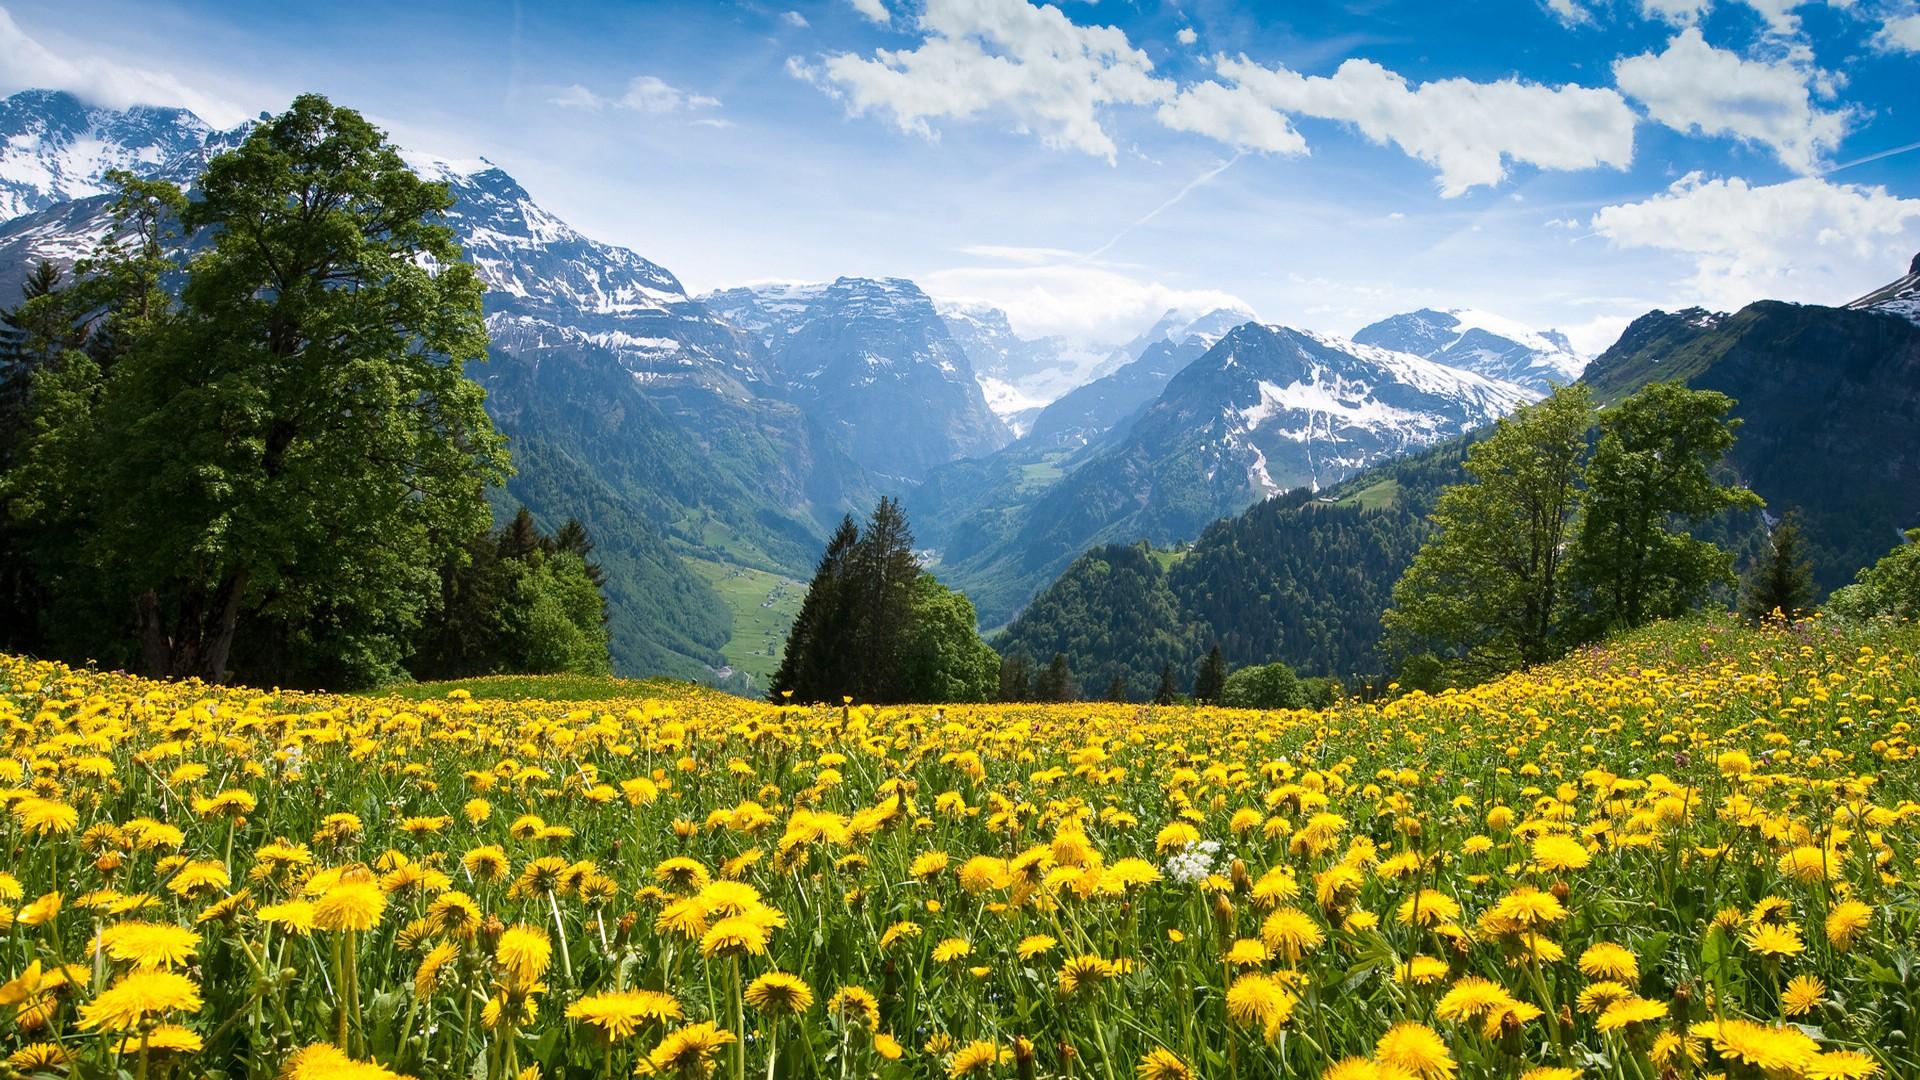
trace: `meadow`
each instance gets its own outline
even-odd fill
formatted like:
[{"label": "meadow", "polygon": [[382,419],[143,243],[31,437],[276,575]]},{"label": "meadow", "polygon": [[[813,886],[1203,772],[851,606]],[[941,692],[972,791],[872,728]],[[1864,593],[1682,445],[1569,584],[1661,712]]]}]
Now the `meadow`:
[{"label": "meadow", "polygon": [[1920,1076],[1920,980],[1915,974],[1920,783],[1911,734],[1920,709],[1915,627],[1748,629],[1729,620],[1671,624],[1467,691],[1290,713],[1125,705],[784,708],[649,682],[645,697],[552,701],[441,689],[435,698],[328,696],[161,682],[0,658],[6,863],[0,875],[0,1047],[14,1075],[170,1077],[1072,1077],[1100,1080],[1210,1077],[1840,1080]]}]

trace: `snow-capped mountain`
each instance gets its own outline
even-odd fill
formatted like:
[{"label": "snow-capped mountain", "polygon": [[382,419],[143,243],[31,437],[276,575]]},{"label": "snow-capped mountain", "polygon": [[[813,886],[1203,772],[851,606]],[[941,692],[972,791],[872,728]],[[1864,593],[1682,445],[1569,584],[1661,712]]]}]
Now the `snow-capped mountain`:
[{"label": "snow-capped mountain", "polygon": [[1051,447],[1084,445],[1111,431],[1160,394],[1175,374],[1204,354],[1234,327],[1253,320],[1251,314],[1239,309],[1218,309],[1188,320],[1170,311],[1143,338],[1151,338],[1136,357],[1113,371],[1071,391],[1046,407],[1034,420],[1027,434],[1028,440]]},{"label": "snow-capped mountain", "polygon": [[1289,488],[1324,488],[1367,466],[1478,428],[1541,396],[1538,391],[1448,367],[1422,357],[1280,326],[1249,322],[1239,325],[1174,374],[1151,404],[1059,465],[1066,475],[1041,491],[1005,486],[968,500],[960,477],[948,478],[952,522],[945,532],[942,574],[971,596],[985,624],[994,625],[1012,616],[1037,588],[1081,552],[1102,543],[1191,541],[1211,522]]},{"label": "snow-capped mountain", "polygon": [[1848,308],[1877,311],[1900,316],[1920,324],[1920,254],[1916,254],[1905,276],[1848,304]]},{"label": "snow-capped mountain", "polygon": [[965,349],[991,408],[1017,433],[1023,434],[1041,409],[1094,377],[1110,350],[1104,345],[1058,336],[1026,338],[1017,334],[1004,311],[985,303],[936,299],[936,306],[957,342]]},{"label": "snow-capped mountain", "polygon": [[1251,323],[1238,327],[1175,378],[1128,432],[1129,443],[1198,449],[1206,462],[1206,482],[1226,493],[1237,488],[1258,497],[1297,487],[1323,487],[1367,465],[1478,428],[1539,397],[1538,391],[1450,367],[1418,356],[1291,328]]},{"label": "snow-capped mountain", "polygon": [[967,355],[928,296],[910,279],[842,277],[829,284],[749,286],[708,295],[704,303],[734,325],[758,334],[785,394],[842,435],[857,462],[881,475],[914,479],[945,462],[992,452],[1012,439],[1010,431],[991,409]]},{"label": "snow-capped mountain", "polygon": [[1553,330],[1537,331],[1490,313],[1465,308],[1442,311],[1426,309],[1382,319],[1353,334],[1352,342],[1413,354],[1453,368],[1476,373],[1491,379],[1519,384],[1544,393],[1577,379],[1586,366],[1586,359],[1578,355],[1564,334]]},{"label": "snow-capped mountain", "polygon": [[106,172],[121,168],[143,175],[159,174],[172,162],[203,147],[214,129],[187,110],[138,106],[123,111],[90,107],[64,91],[24,90],[0,101],[0,220],[103,193]]},{"label": "snow-capped mountain", "polygon": [[446,216],[466,256],[487,286],[488,328],[497,348],[524,353],[559,347],[590,347],[607,352],[638,381],[649,385],[698,384],[738,396],[741,384],[765,383],[769,377],[758,345],[691,298],[673,273],[630,250],[589,239],[541,206],[505,171],[485,160],[463,163],[409,154],[409,164],[425,178],[446,184],[456,203]]}]

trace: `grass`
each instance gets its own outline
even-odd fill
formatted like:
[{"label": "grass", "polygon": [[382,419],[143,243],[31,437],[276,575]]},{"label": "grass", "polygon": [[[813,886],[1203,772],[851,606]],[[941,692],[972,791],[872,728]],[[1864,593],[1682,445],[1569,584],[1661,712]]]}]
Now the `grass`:
[{"label": "grass", "polygon": [[1173,549],[1151,548],[1151,557],[1158,563],[1163,572],[1167,571],[1186,557],[1192,549]]},{"label": "grass", "polygon": [[1399,496],[1399,481],[1389,478],[1360,490],[1340,501],[1339,505],[1367,509],[1380,509],[1392,506]]},{"label": "grass", "polygon": [[1041,460],[1023,463],[1021,467],[1021,478],[1019,490],[1023,492],[1032,492],[1049,486],[1060,479],[1065,474],[1061,463],[1069,456],[1068,452],[1059,451],[1045,455]]},{"label": "grass", "polygon": [[713,585],[732,614],[733,634],[721,650],[729,665],[752,676],[758,686],[765,686],[778,666],[781,649],[807,589],[803,582],[763,570],[687,556],[686,565]]},{"label": "grass", "polygon": [[564,675],[499,675],[440,681],[414,682],[391,684],[370,692],[365,696],[401,698],[414,701],[441,700],[455,690],[465,690],[473,699],[517,701],[527,700],[580,701],[684,696],[692,685],[676,680],[658,677],[638,679],[568,674]]}]

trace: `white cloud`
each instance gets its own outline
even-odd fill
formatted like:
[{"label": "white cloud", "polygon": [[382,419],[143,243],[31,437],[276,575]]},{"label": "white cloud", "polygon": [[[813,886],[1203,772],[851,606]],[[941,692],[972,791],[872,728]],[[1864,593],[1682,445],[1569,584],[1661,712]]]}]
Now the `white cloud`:
[{"label": "white cloud", "polygon": [[145,105],[185,108],[218,127],[231,127],[253,114],[228,100],[190,87],[173,75],[117,62],[96,56],[72,57],[57,55],[18,27],[7,8],[0,7],[0,89],[8,92],[30,88],[64,90],[93,105],[117,109]]},{"label": "white cloud", "polygon": [[1805,174],[1817,170],[1821,161],[1845,136],[1852,113],[1847,109],[1822,110],[1813,103],[1816,90],[1831,90],[1831,77],[1810,65],[1790,58],[1777,61],[1749,60],[1708,44],[1697,28],[1689,27],[1671,39],[1664,52],[1619,59],[1612,65],[1619,88],[1646,107],[1652,119],[1676,130],[1713,136],[1726,135],[1767,146],[1785,166]]},{"label": "white cloud", "polygon": [[1663,21],[1678,27],[1693,26],[1702,18],[1710,5],[1710,0],[1641,0],[1640,6],[1643,17],[1649,20]]},{"label": "white cloud", "polygon": [[619,97],[602,97],[582,85],[574,84],[561,89],[549,102],[558,106],[596,111],[609,108],[652,114],[662,114],[720,107],[719,99],[682,90],[653,75],[640,75],[632,78]]},{"label": "white cloud", "polygon": [[870,20],[883,25],[890,23],[891,15],[882,0],[849,0],[850,5],[859,13]]},{"label": "white cloud", "polygon": [[[1375,143],[1395,143],[1405,152],[1438,168],[1441,194],[1454,197],[1475,186],[1496,184],[1506,176],[1506,162],[1522,162],[1546,169],[1623,168],[1632,161],[1635,115],[1617,92],[1568,84],[1556,87],[1508,79],[1484,84],[1457,77],[1416,85],[1368,59],[1349,59],[1330,77],[1304,76],[1283,67],[1267,68],[1245,58],[1216,60],[1216,71],[1234,85],[1231,89],[1210,82],[1191,88],[1160,110],[1161,122],[1255,149],[1286,151],[1292,146],[1305,147],[1282,114],[1349,122]],[[1254,123],[1263,109],[1280,126],[1258,127]]]},{"label": "white cloud", "polygon": [[1176,39],[1180,44],[1189,46],[1197,43],[1197,33],[1192,27],[1183,27],[1176,33]]},{"label": "white cloud", "polygon": [[1115,27],[1079,27],[1056,7],[1035,7],[1023,0],[929,0],[917,23],[926,40],[913,50],[877,50],[871,59],[844,53],[827,58],[822,76],[840,90],[852,111],[885,113],[899,129],[933,137],[930,120],[971,118],[989,112],[1006,114],[1020,129],[1034,131],[1050,146],[1075,149],[1115,161],[1118,149],[1101,121],[1101,109],[1114,104],[1152,104],[1170,94],[1171,84],[1152,75],[1152,62]]},{"label": "white cloud", "polygon": [[1728,310],[1762,298],[1833,304],[1845,302],[1896,276],[1920,242],[1920,199],[1899,198],[1878,186],[1834,184],[1820,178],[1802,178],[1774,185],[1752,186],[1740,178],[1707,180],[1695,172],[1676,182],[1664,193],[1641,202],[1606,206],[1591,217],[1591,228],[1621,247],[1671,251],[1692,261],[1691,300]]},{"label": "white cloud", "polygon": [[1920,12],[1886,20],[1874,40],[1876,45],[1889,51],[1920,53]]},{"label": "white cloud", "polygon": [[1569,26],[1593,22],[1592,15],[1580,4],[1579,0],[1545,0],[1547,8]]},{"label": "white cloud", "polygon": [[1629,316],[1619,315],[1600,315],[1580,323],[1565,325],[1561,330],[1577,354],[1586,357],[1596,356],[1615,343],[1633,319]]},{"label": "white cloud", "polygon": [[982,244],[968,246],[960,249],[962,253],[979,258],[992,259],[1023,264],[1039,264],[1077,258],[1079,253],[1064,249],[1045,247]]},{"label": "white cloud", "polygon": [[795,10],[787,10],[780,16],[783,21],[796,28],[807,28],[810,24],[804,15]]},{"label": "white cloud", "polygon": [[1251,306],[1229,292],[1207,289],[1185,289],[1133,277],[1108,267],[1076,262],[1061,262],[1043,265],[979,266],[949,268],[915,276],[929,293],[944,300],[984,302],[1004,310],[1017,333],[1028,336],[1062,335],[1082,341],[1125,341],[1171,307],[1198,312],[1224,307],[1251,310]]}]

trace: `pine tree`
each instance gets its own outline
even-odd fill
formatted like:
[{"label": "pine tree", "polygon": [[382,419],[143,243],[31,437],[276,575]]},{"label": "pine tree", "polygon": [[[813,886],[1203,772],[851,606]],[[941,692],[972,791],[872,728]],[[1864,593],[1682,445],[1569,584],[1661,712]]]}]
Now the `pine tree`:
[{"label": "pine tree", "polygon": [[1071,672],[1066,654],[1057,652],[1035,683],[1034,696],[1037,700],[1048,702],[1068,702],[1078,700],[1080,695],[1077,683]]},{"label": "pine tree", "polygon": [[782,662],[771,680],[771,699],[778,703],[790,695],[797,702],[833,701],[847,692],[841,642],[836,637],[846,622],[843,612],[847,599],[847,574],[860,537],[851,516],[846,516],[829,540],[786,641]]},{"label": "pine tree", "polygon": [[851,586],[855,620],[853,634],[835,645],[848,651],[854,675],[844,692],[864,701],[888,702],[902,699],[903,657],[914,623],[914,586],[921,572],[912,550],[912,534],[898,501],[882,496],[869,517],[851,559]]},{"label": "pine tree", "polygon": [[1153,698],[1154,705],[1170,705],[1175,702],[1178,692],[1174,677],[1172,664],[1168,663],[1163,666],[1158,687]]},{"label": "pine tree", "polygon": [[1123,676],[1115,675],[1110,683],[1105,696],[1106,701],[1116,703],[1125,703],[1129,701],[1126,681]]},{"label": "pine tree", "polygon": [[1770,532],[1768,548],[1749,569],[1744,585],[1741,610],[1747,617],[1756,621],[1771,617],[1777,611],[1792,622],[1811,609],[1815,595],[1811,566],[1807,559],[1798,510],[1789,510]]},{"label": "pine tree", "polygon": [[998,700],[1002,702],[1019,702],[1031,700],[1032,692],[1032,658],[1023,652],[1016,652],[1002,658],[1000,670]]},{"label": "pine tree", "polygon": [[540,549],[548,543],[527,507],[521,506],[500,532],[496,547],[496,557],[503,559],[521,559]]},{"label": "pine tree", "polygon": [[596,546],[590,537],[584,524],[577,518],[570,517],[552,537],[553,551],[576,555],[582,560],[587,574],[597,587],[604,588],[607,574],[601,564],[591,558]]},{"label": "pine tree", "polygon": [[1194,697],[1197,702],[1208,704],[1217,703],[1224,688],[1227,676],[1226,665],[1219,647],[1216,643],[1201,663],[1196,673],[1194,685]]}]

